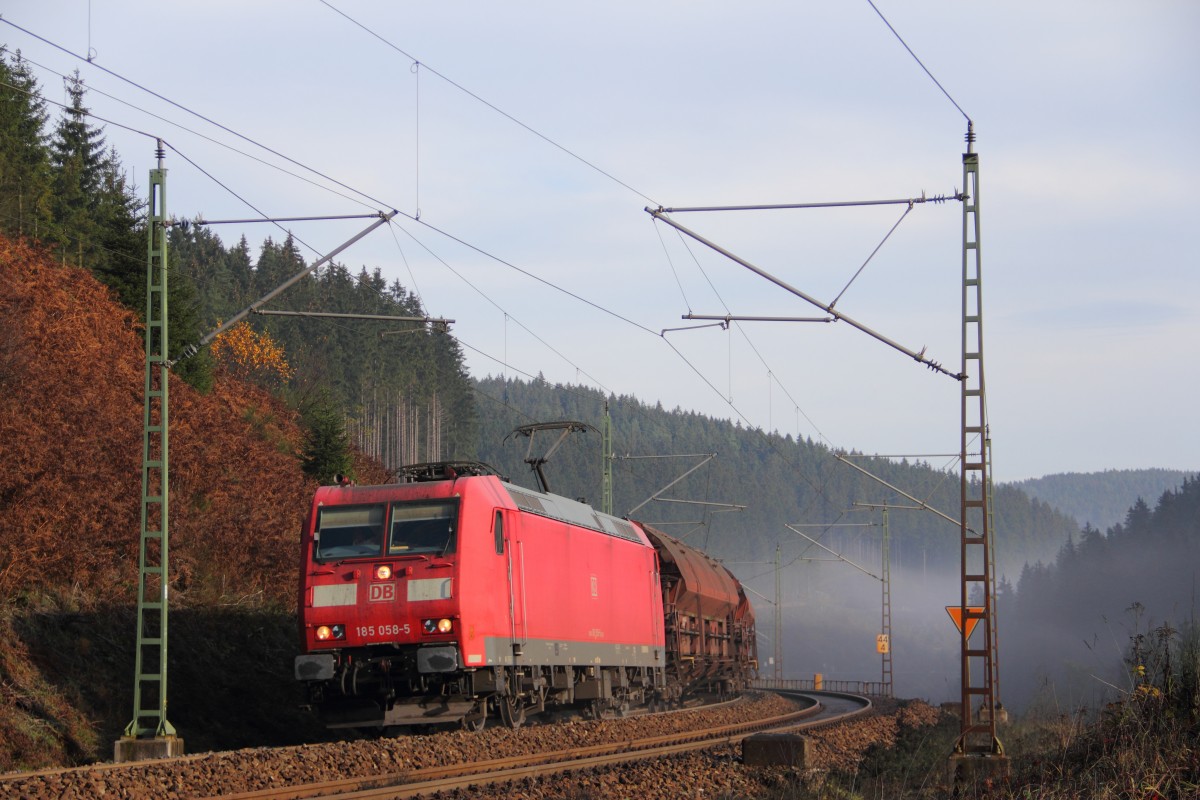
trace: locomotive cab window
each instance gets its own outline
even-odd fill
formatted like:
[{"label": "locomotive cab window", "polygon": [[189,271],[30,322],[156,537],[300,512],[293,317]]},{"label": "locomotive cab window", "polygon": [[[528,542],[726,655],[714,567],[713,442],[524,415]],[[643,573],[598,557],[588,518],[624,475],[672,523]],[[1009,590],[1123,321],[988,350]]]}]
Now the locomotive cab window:
[{"label": "locomotive cab window", "polygon": [[456,543],[457,501],[422,501],[410,503],[397,503],[392,506],[392,515],[388,546],[388,555],[425,554],[435,554],[442,555],[454,552]]},{"label": "locomotive cab window", "polygon": [[316,536],[317,547],[316,558],[321,561],[361,557],[377,557],[381,553],[384,528],[385,506],[381,504],[368,506],[328,506],[320,509]]}]

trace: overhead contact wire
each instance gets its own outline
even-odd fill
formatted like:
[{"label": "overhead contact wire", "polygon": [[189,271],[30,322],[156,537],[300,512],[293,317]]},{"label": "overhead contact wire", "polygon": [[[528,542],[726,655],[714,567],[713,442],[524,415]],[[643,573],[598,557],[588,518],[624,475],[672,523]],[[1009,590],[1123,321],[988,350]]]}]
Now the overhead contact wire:
[{"label": "overhead contact wire", "polygon": [[545,135],[466,88],[401,48],[325,0],[318,0],[324,5],[382,43],[415,63],[421,64],[424,68],[475,100],[589,168],[642,198],[654,203],[647,195]]},{"label": "overhead contact wire", "polygon": [[[606,392],[612,393],[604,384],[559,351],[510,314],[490,296],[477,287],[461,273],[453,268],[447,261],[436,254],[423,242],[401,226],[400,229],[419,246],[498,310],[502,312],[538,341]],[[412,220],[484,256],[541,282],[546,285],[600,310],[622,319],[619,315],[605,309],[537,276],[523,270],[500,258],[420,220]],[[648,331],[644,326],[625,320],[631,324]]]},{"label": "overhead contact wire", "polygon": [[161,138],[156,134],[150,133],[97,115],[87,110],[83,110],[78,112],[65,104],[53,100],[40,93],[35,93],[0,80],[0,85],[31,97],[39,99],[72,113],[81,113],[85,116],[95,119],[106,124],[110,124],[133,133],[157,140]]},{"label": "overhead contact wire", "polygon": [[[664,335],[661,336],[684,363],[696,373],[706,385],[726,403],[751,430],[756,429],[750,421],[737,407],[730,398],[724,396],[718,388],[680,351]],[[794,464],[791,464],[775,444],[767,431],[762,435],[769,448],[783,459],[786,464],[820,496],[829,499],[822,488],[815,483]],[[710,278],[681,232],[677,231],[681,242],[714,293],[728,314],[730,310]],[[776,379],[776,383],[781,387],[798,412],[802,414],[817,433],[821,440],[825,441],[831,449],[835,449],[833,444],[800,407],[785,386]],[[738,330],[769,373],[773,372],[767,362],[740,324]],[[794,558],[783,566],[789,566],[802,559],[814,545],[810,543]],[[832,525],[843,518],[846,512],[842,511],[835,519],[817,538],[819,540],[827,533]],[[901,218],[901,221],[911,208],[911,203],[909,208]],[[893,226],[893,232],[899,223]],[[884,241],[889,237],[885,236]]]},{"label": "overhead contact wire", "polygon": [[122,81],[212,125],[232,135],[283,159],[295,165],[381,206],[392,206],[325,174],[226,126],[163,95],[66,48],[10,21],[0,16],[0,21],[5,23],[50,46],[74,58],[86,61],[90,65]]},{"label": "overhead contact wire", "polygon": [[270,222],[315,254],[322,255],[318,250],[287,229],[249,201],[240,195],[195,162],[182,152],[165,140],[161,140],[165,146],[178,155],[185,161],[220,187],[258,214],[265,220]]},{"label": "overhead contact wire", "polygon": [[[688,299],[682,283],[661,233],[659,226],[655,224],[654,228],[664,252],[676,283],[681,293],[685,306],[688,310],[689,314],[692,313],[692,307]],[[682,239],[682,235],[677,233]]]},{"label": "overhead contact wire", "polygon": [[414,219],[414,221],[445,237],[540,283],[580,302],[654,336],[659,336],[659,333],[639,323],[553,283],[533,273],[523,269],[495,255],[452,234],[422,220]]},{"label": "overhead contact wire", "polygon": [[[46,102],[72,113],[80,113],[84,116],[161,142],[163,146],[169,149],[211,180],[221,188],[233,196],[264,218],[269,220],[269,216],[231,189],[192,160],[168,141],[159,136],[106,118],[87,110],[77,111],[64,104],[5,82],[0,81],[1,85],[32,97],[36,97]],[[292,237],[316,254],[317,250],[298,237]],[[291,233],[274,223],[286,233]]]},{"label": "overhead contact wire", "polygon": [[[211,143],[288,176],[304,182],[354,203],[370,208],[375,207],[357,198],[348,195],[247,152],[193,129],[148,110],[91,85],[86,87],[88,92],[98,94]],[[75,80],[52,68],[30,59],[22,53],[21,59],[65,80]],[[118,123],[105,120],[111,124],[126,127]]]},{"label": "overhead contact wire", "polygon": [[[522,375],[534,381],[538,380],[537,376],[519,368],[503,359],[499,358],[471,345],[460,337],[454,334],[448,334],[462,345],[483,357],[488,359],[504,367]],[[593,399],[582,393],[563,386],[562,390],[570,394],[583,399],[588,400]]]},{"label": "overhead contact wire", "polygon": [[[676,230],[676,234],[685,250],[691,257],[694,263],[727,314],[732,314],[731,310],[716,287],[711,278],[707,274],[689,243],[680,231]],[[832,447],[832,443],[802,408],[785,386],[777,379],[776,382],[784,392],[795,408],[809,423],[820,438]],[[774,372],[753,341],[746,332],[743,326],[737,325],[738,331],[758,358],[760,362],[769,372]],[[656,218],[654,227],[658,230]]]},{"label": "overhead contact wire", "polygon": [[940,83],[908,45],[882,13],[871,0],[867,0],[868,3],[905,49],[938,88],[968,122],[973,122],[969,116]]}]

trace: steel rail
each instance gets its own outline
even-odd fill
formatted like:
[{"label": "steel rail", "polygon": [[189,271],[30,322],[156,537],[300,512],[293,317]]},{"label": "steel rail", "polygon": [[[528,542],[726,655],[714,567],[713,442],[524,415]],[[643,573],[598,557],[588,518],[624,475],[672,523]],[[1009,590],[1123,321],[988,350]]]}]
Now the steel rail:
[{"label": "steel rail", "polygon": [[[529,777],[595,768],[738,742],[756,732],[810,726],[824,726],[864,712],[872,706],[867,698],[856,698],[864,704],[859,709],[814,720],[808,719],[824,710],[819,701],[807,708],[767,719],[732,724],[704,731],[682,732],[553,752],[364,777],[343,779],[293,787],[283,787],[219,796],[206,800],[299,800],[312,797],[339,797],[360,800],[381,800],[385,798],[406,798],[484,784],[503,783]],[[810,697],[821,693],[794,693]],[[830,696],[852,697],[835,693],[824,693]]]}]

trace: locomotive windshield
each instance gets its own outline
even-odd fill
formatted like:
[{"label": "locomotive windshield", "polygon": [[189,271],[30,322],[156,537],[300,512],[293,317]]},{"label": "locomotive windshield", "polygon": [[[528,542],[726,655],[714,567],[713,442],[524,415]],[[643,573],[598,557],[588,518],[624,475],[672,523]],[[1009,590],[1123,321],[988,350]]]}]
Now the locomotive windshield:
[{"label": "locomotive windshield", "polygon": [[327,506],[319,510],[317,533],[317,560],[325,560],[380,556],[384,534],[385,504],[364,506]]},{"label": "locomotive windshield", "polygon": [[426,501],[393,504],[388,549],[388,555],[425,554],[445,554],[454,552],[457,515],[457,500],[445,501]]}]

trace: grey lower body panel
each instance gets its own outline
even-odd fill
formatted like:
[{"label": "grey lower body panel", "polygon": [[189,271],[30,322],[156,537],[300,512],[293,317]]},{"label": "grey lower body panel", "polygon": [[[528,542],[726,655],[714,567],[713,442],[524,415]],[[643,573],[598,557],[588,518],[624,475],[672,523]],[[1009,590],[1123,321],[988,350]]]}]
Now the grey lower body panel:
[{"label": "grey lower body panel", "polygon": [[332,729],[384,727],[458,722],[474,708],[476,702],[468,698],[406,698],[398,700],[389,708],[385,709],[374,703],[364,703],[357,706],[343,705],[335,709],[323,710],[322,718],[327,727]]},{"label": "grey lower body panel", "polygon": [[651,668],[665,665],[665,655],[663,646],[541,639],[517,640],[519,656],[514,656],[514,640],[498,637],[485,639],[485,652],[486,666],[565,666],[586,667],[590,666]]}]

